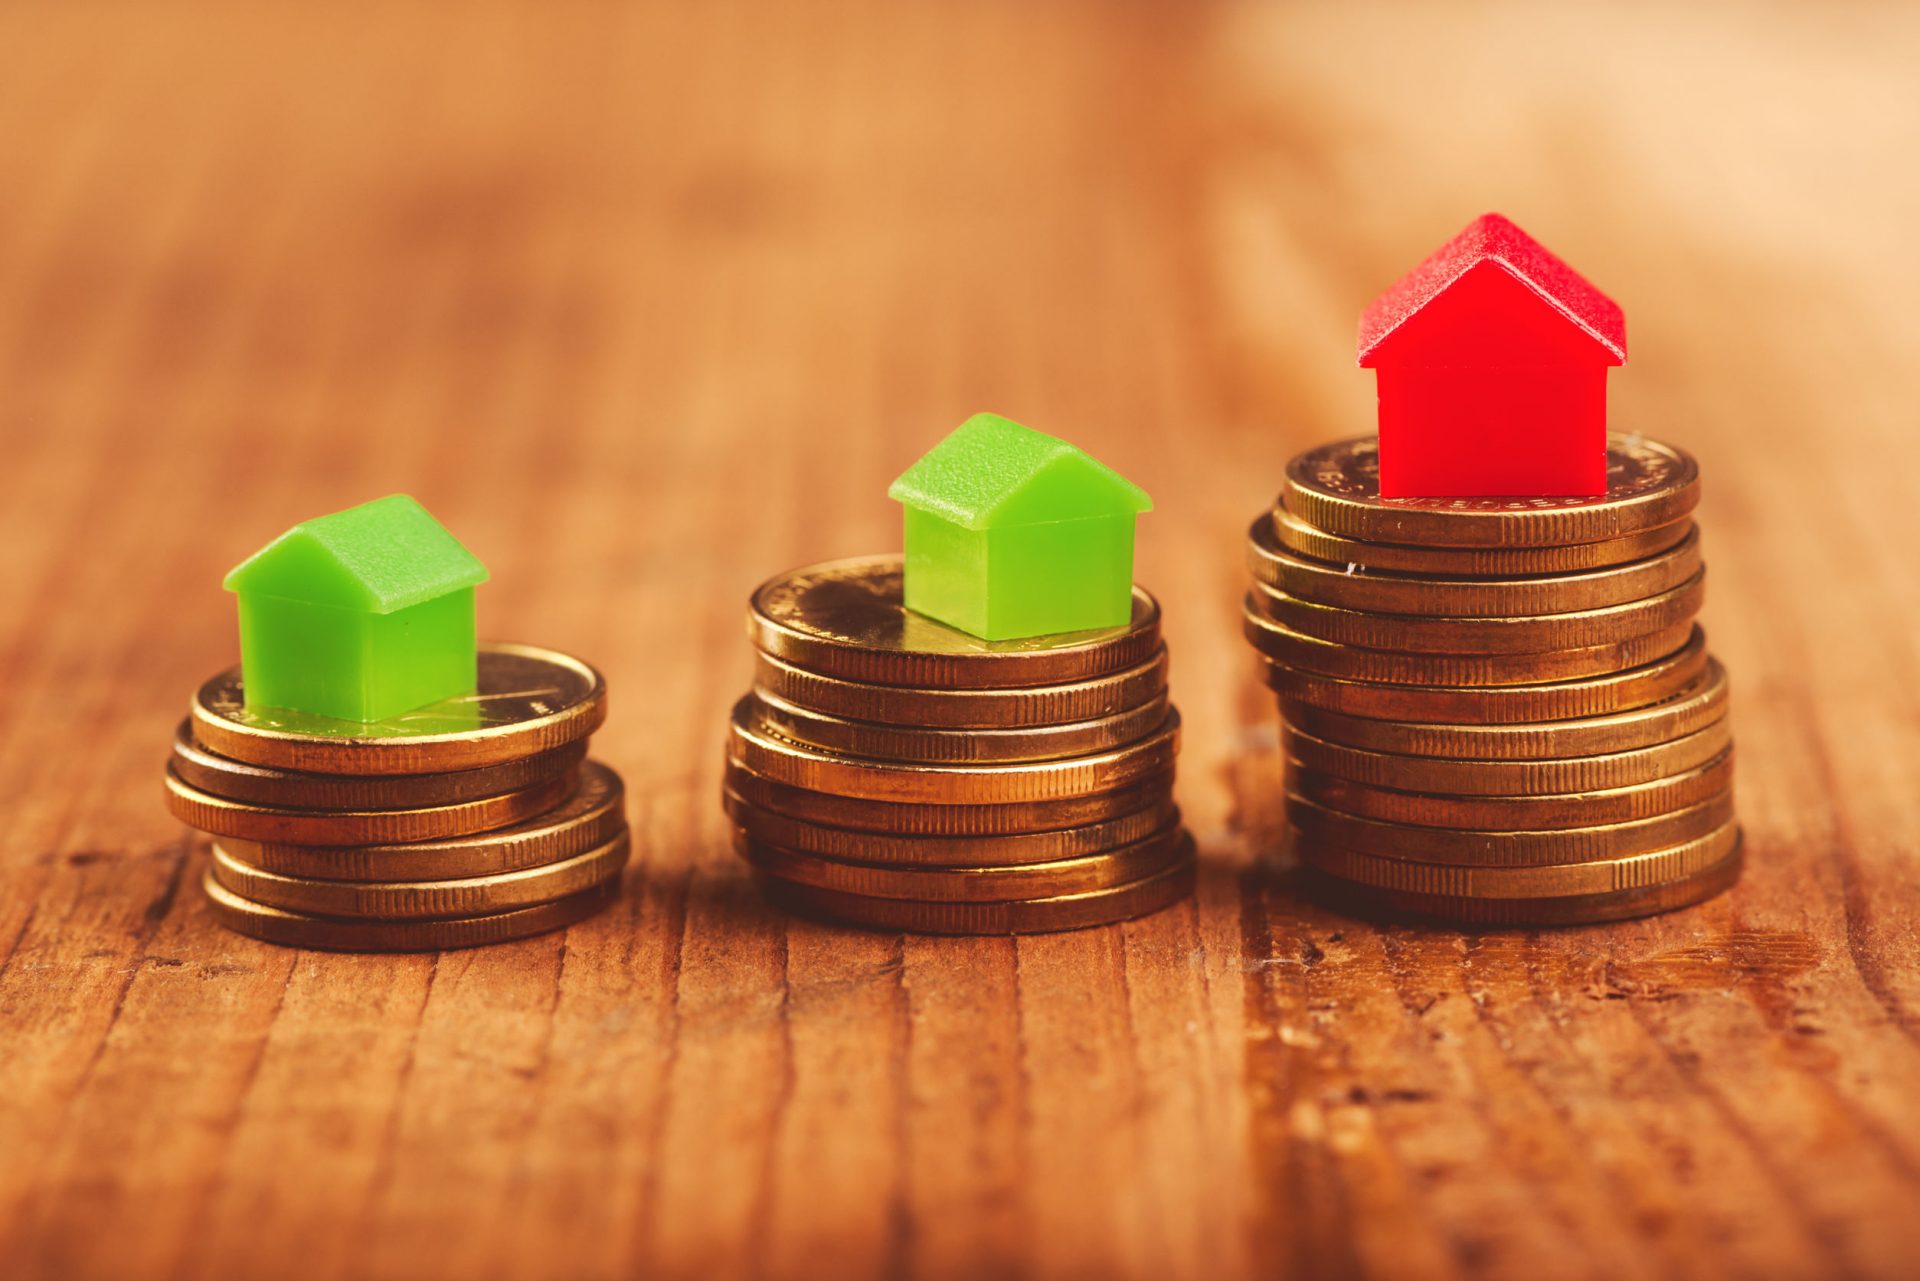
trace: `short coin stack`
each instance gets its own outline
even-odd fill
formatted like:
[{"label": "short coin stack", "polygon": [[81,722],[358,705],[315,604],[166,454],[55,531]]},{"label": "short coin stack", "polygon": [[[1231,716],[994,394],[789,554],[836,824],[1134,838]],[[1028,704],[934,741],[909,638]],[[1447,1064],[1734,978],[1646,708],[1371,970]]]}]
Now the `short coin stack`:
[{"label": "short coin stack", "polygon": [[616,897],[629,846],[621,780],[611,769],[586,758],[587,739],[605,717],[605,684],[593,667],[561,654],[523,646],[481,646],[477,692],[368,726],[246,706],[238,668],[203,684],[176,736],[165,780],[168,806],[179,819],[215,837],[204,888],[217,918],[238,932],[285,945],[352,951],[410,951],[472,946],[537,934],[581,920]]},{"label": "short coin stack", "polygon": [[1642,915],[1701,901],[1734,883],[1741,868],[1740,832],[1734,820],[1726,677],[1694,622],[1705,584],[1697,530],[1689,516],[1698,498],[1698,469],[1685,453],[1641,437],[1611,437],[1607,494],[1576,499],[1379,499],[1377,446],[1372,437],[1320,447],[1291,462],[1280,501],[1252,525],[1247,552],[1256,583],[1245,604],[1245,628],[1279,694],[1288,758],[1288,814],[1308,877],[1329,897],[1361,912],[1495,925],[1573,924]]},{"label": "short coin stack", "polygon": [[880,930],[981,934],[1065,930],[1137,917],[1177,902],[1193,888],[1194,852],[1171,799],[1180,722],[1167,694],[1167,663],[1156,602],[1137,588],[1128,627],[1025,641],[985,642],[904,609],[901,564],[897,557],[832,562],[781,575],[755,591],[747,618],[756,658],[755,690],[734,706],[723,803],[736,828],[736,845],[774,902],[794,910]]}]

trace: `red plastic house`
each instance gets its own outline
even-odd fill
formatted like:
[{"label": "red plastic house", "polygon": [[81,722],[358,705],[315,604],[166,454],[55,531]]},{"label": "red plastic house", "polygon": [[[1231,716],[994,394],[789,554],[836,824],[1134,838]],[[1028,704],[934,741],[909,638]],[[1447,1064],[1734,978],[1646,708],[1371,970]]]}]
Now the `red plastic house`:
[{"label": "red plastic house", "polygon": [[1383,497],[1600,495],[1606,491],[1606,370],[1626,359],[1624,315],[1617,305],[1502,215],[1486,214],[1471,224],[1370,305],[1361,321],[1357,363],[1378,372],[1380,492]]}]

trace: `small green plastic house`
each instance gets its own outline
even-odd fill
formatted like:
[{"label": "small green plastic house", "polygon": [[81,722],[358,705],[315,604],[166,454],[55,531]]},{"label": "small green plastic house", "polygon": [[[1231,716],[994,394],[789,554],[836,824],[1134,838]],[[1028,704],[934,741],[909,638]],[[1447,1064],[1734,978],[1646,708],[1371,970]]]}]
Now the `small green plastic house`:
[{"label": "small green plastic house", "polygon": [[290,709],[341,720],[368,723],[475,690],[477,673],[475,586],[489,577],[485,567],[411,496],[395,495],[298,524],[228,573],[223,586],[238,596],[244,691],[247,706]]},{"label": "small green plastic house", "polygon": [[1122,626],[1130,621],[1136,516],[1152,508],[1147,493],[1071,444],[993,414],[980,413],[967,420],[892,483],[888,495],[904,504],[905,603],[908,608],[981,638],[998,641]]}]

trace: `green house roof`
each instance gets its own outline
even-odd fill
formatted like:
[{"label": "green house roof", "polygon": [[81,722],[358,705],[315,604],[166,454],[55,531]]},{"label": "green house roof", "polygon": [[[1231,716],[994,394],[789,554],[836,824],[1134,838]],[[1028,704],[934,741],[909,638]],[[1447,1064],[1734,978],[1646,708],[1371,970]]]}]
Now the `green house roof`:
[{"label": "green house roof", "polygon": [[1144,491],[1068,442],[1033,430],[996,414],[980,413],[968,419],[894,481],[888,495],[909,506],[930,512],[970,530],[1139,513],[1151,510],[1151,499]]},{"label": "green house roof", "polygon": [[355,609],[376,614],[391,613],[485,581],[488,570],[411,496],[394,495],[298,524],[231,571],[223,582],[228,591]]}]

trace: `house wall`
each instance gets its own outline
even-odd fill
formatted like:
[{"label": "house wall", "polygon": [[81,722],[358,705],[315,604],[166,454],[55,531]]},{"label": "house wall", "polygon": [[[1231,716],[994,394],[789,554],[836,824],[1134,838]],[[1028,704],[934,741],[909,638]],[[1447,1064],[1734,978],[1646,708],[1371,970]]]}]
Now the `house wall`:
[{"label": "house wall", "polygon": [[1131,617],[1134,514],[973,531],[917,509],[906,509],[906,606],[976,636],[997,641],[1125,625]]},{"label": "house wall", "polygon": [[973,635],[984,636],[988,633],[987,571],[988,539],[986,531],[974,531],[923,510],[904,508],[905,586],[904,599],[907,607]]},{"label": "house wall", "polygon": [[368,699],[365,686],[370,640],[367,615],[363,611],[241,592],[238,607],[247,706],[292,709],[337,719],[360,720]]},{"label": "house wall", "polygon": [[371,669],[366,686],[371,720],[381,719],[456,695],[473,692],[477,682],[475,593],[469,587],[390,614],[369,617]]},{"label": "house wall", "polygon": [[1381,367],[1378,371],[1381,490],[1383,496],[1593,495],[1605,492],[1606,366],[1589,363],[1577,366],[1463,367]]},{"label": "house wall", "polygon": [[1126,515],[1018,526],[988,532],[989,579],[988,636],[997,639],[1124,626],[1130,619],[1135,515]]},{"label": "house wall", "polygon": [[387,616],[288,599],[241,594],[238,601],[246,700],[249,706],[289,709],[341,720],[369,723],[476,688],[474,590],[469,587]]}]

